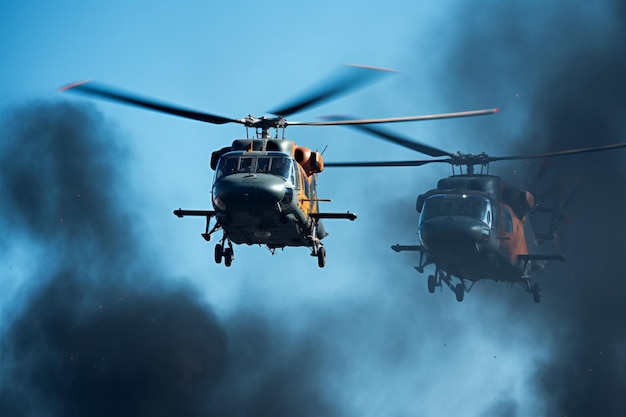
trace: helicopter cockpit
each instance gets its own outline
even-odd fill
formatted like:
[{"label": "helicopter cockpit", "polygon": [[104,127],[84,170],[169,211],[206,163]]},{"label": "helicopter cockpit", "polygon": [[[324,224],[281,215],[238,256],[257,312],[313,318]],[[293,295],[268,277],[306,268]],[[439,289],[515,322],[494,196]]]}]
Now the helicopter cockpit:
[{"label": "helicopter cockpit", "polygon": [[253,174],[257,173],[264,174],[268,174],[280,176],[285,179],[291,181],[292,184],[296,184],[295,177],[295,170],[293,164],[293,160],[287,156],[281,155],[271,155],[256,156],[245,154],[236,154],[232,155],[226,155],[221,158],[217,167],[215,179],[216,181],[225,176],[238,173]]},{"label": "helicopter cockpit", "polygon": [[434,217],[449,216],[461,216],[473,218],[481,221],[491,228],[493,217],[491,203],[487,197],[462,194],[454,194],[448,195],[438,194],[430,197],[425,200],[421,213],[420,220],[420,224]]}]

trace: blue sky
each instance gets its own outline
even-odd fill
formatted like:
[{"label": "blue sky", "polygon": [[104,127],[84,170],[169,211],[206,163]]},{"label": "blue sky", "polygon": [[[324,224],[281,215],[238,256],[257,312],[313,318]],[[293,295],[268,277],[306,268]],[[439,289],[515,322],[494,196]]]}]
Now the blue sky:
[{"label": "blue sky", "polygon": [[[5,116],[11,109],[39,101],[67,100],[98,110],[128,156],[122,162],[125,193],[117,197],[127,203],[146,248],[169,279],[167,285],[190,285],[212,308],[225,327],[243,311],[265,318],[282,338],[274,357],[309,339],[323,351],[327,368],[317,382],[347,415],[454,415],[461,408],[464,415],[541,415],[553,405],[534,382],[540,365],[550,361],[569,325],[557,330],[538,326],[554,298],[535,306],[528,294],[493,283],[480,284],[459,304],[450,292],[427,294],[426,279],[411,268],[418,260],[389,250],[393,243],[416,243],[417,216],[414,199],[450,171],[439,166],[412,169],[358,170],[327,170],[318,177],[318,196],[333,199],[322,207],[328,211],[354,211],[359,217],[355,222],[327,221],[327,267],[320,270],[305,248],[287,248],[273,256],[264,248],[237,246],[232,268],[213,263],[213,245],[202,241],[203,219],[176,219],[171,210],[210,208],[210,153],[246,133],[239,125],[216,126],[59,92],[58,87],[80,80],[92,79],[149,97],[229,117],[260,116],[336,72],[344,64],[364,64],[399,70],[396,74],[339,99],[294,116],[290,120],[314,120],[327,114],[352,114],[362,117],[389,117],[501,107],[499,115],[478,118],[394,125],[394,129],[443,149],[499,155],[523,149],[539,153],[547,146],[540,128],[525,136],[535,119],[529,119],[539,86],[545,86],[545,68],[571,47],[562,42],[575,33],[600,49],[607,34],[602,24],[613,12],[606,4],[569,6],[540,2],[460,1],[319,1],[306,4],[279,1],[249,2],[182,1],[178,2],[118,1],[101,2],[0,0],[0,110]],[[285,135],[300,144],[322,151],[327,161],[415,158],[411,152],[340,127],[291,127]],[[9,322],[31,291],[32,260],[25,254],[45,250],[14,245],[2,257],[1,305],[3,321]],[[472,62],[489,64],[459,68],[454,54],[472,56]],[[481,34],[476,39],[493,41],[493,48],[471,43],[465,28]],[[530,309],[527,320],[510,320],[510,315]],[[505,173],[514,174],[519,165]]]},{"label": "blue sky", "polygon": [[[349,113],[364,117],[384,117],[452,111],[499,106],[494,100],[477,101],[470,109],[437,102],[437,87],[424,60],[437,59],[438,39],[425,40],[422,34],[438,30],[436,19],[444,19],[446,7],[398,2],[364,6],[357,2],[297,6],[279,3],[211,5],[207,2],[184,2],[175,6],[145,2],[115,3],[97,6],[65,1],[59,4],[2,2],[2,103],[5,108],[31,99],[78,100],[102,110],[119,131],[133,158],[128,178],[140,196],[137,208],[143,210],[143,218],[159,219],[146,222],[156,235],[178,236],[174,248],[187,255],[181,274],[193,276],[186,268],[223,270],[206,262],[208,247],[196,239],[203,226],[201,220],[180,220],[169,214],[177,207],[201,208],[210,204],[209,193],[212,172],[206,168],[212,151],[246,134],[240,126],[214,126],[76,96],[61,96],[57,89],[75,80],[92,79],[165,101],[236,118],[251,114],[258,115],[292,98],[334,73],[344,64],[355,63],[398,69],[399,73],[351,95],[292,118],[312,121],[325,114]],[[376,221],[376,208],[367,203],[374,196],[387,194],[389,182],[409,171],[352,173],[343,171],[327,172],[319,178],[320,194],[333,200],[326,210],[350,210],[363,215],[358,223],[328,222],[329,269],[340,267],[330,260],[348,259],[341,248],[352,246],[351,233],[369,228],[362,223]],[[384,155],[390,158],[411,157],[411,153],[340,128],[290,128],[286,136],[319,151],[327,146],[326,159],[369,159]],[[259,261],[269,266],[292,258],[310,264],[307,250],[292,249],[271,259],[263,248],[239,248],[237,270]],[[446,122],[428,122],[397,127],[410,133],[416,130],[425,138]],[[406,198],[409,211],[416,192],[411,188],[385,198]],[[154,243],[168,245],[167,252],[172,252],[170,237]],[[403,239],[415,238],[412,229]],[[464,121],[447,122],[460,127]],[[386,251],[388,242],[379,242]],[[355,199],[364,200],[357,208]]]}]

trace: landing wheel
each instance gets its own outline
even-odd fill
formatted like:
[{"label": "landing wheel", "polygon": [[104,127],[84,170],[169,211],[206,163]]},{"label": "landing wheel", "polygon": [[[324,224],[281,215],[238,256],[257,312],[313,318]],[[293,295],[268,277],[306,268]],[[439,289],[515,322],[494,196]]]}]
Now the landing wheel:
[{"label": "landing wheel", "polygon": [[326,261],[326,252],[324,246],[320,246],[317,251],[318,262],[318,266],[322,269],[325,265]]},{"label": "landing wheel", "polygon": [[465,289],[462,283],[460,283],[455,286],[455,290],[454,291],[456,296],[456,300],[459,302],[462,302],[464,298]]},{"label": "landing wheel", "polygon": [[532,291],[533,295],[533,300],[536,302],[534,303],[538,303],[541,301],[542,289],[541,285],[539,283],[535,283],[534,282]]},{"label": "landing wheel", "polygon": [[434,275],[429,275],[428,278],[428,289],[429,293],[434,293],[437,285],[437,283],[436,279]]},{"label": "landing wheel", "polygon": [[233,256],[234,254],[233,249],[230,247],[229,247],[224,250],[224,262],[226,267],[230,267],[234,258]]},{"label": "landing wheel", "polygon": [[221,263],[223,255],[224,255],[223,245],[218,243],[215,247],[215,253],[214,251],[215,261],[218,265],[219,264]]}]

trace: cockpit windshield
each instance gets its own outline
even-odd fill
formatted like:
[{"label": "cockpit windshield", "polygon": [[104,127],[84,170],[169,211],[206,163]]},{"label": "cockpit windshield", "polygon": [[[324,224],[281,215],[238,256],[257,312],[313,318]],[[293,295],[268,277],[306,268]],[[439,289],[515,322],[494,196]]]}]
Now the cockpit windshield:
[{"label": "cockpit windshield", "polygon": [[224,156],[220,161],[216,170],[216,179],[229,175],[237,173],[263,173],[277,175],[287,179],[293,179],[293,175],[292,162],[291,158],[284,156],[259,156],[234,155],[230,156]]},{"label": "cockpit windshield", "polygon": [[455,195],[451,196],[441,195],[435,195],[428,198],[424,203],[420,219],[420,223],[432,218],[440,216],[464,216],[474,218],[480,220],[491,227],[492,213],[491,204],[488,198],[480,196],[464,195]]}]

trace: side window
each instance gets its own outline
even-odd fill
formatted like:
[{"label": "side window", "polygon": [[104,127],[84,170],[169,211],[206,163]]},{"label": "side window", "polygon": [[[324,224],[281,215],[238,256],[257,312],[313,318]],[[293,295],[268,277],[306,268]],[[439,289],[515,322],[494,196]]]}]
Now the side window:
[{"label": "side window", "polygon": [[300,177],[299,177],[297,169],[291,164],[290,175],[290,179],[292,183],[296,188],[300,188],[300,183],[299,181]]},{"label": "side window", "polygon": [[307,198],[309,198],[311,197],[310,192],[309,183],[307,178],[303,178],[304,192]]},{"label": "side window", "polygon": [[504,216],[504,222],[505,232],[510,233],[514,232],[513,231],[512,217],[509,209],[508,208],[504,208],[503,212]]}]

